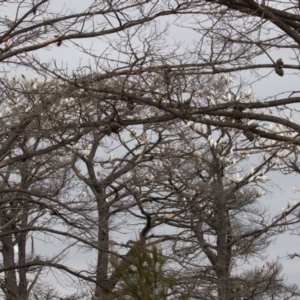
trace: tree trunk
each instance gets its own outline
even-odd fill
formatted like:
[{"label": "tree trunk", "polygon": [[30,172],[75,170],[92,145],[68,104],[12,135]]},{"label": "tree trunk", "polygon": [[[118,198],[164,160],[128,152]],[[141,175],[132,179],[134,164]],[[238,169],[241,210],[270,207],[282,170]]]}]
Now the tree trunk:
[{"label": "tree trunk", "polygon": [[[15,266],[14,257],[14,250],[13,239],[12,235],[7,235],[2,237],[2,244],[3,264],[4,268],[11,267]],[[18,288],[17,284],[16,271],[15,269],[12,269],[5,272],[5,291],[7,296],[6,300],[19,300],[18,297]],[[4,234],[13,230],[13,228],[12,224],[8,225],[7,226],[7,221],[6,224],[2,224],[2,233]]]},{"label": "tree trunk", "polygon": [[95,296],[99,298],[97,299],[101,300],[101,295],[106,295],[109,291],[108,270],[109,236],[109,205],[106,203],[104,194],[98,198],[98,246],[97,265],[96,278],[97,284]]},{"label": "tree trunk", "polygon": [[228,237],[230,234],[230,229],[227,215],[226,206],[222,202],[218,205],[217,216],[217,222],[218,226],[217,239],[217,259],[216,270],[218,290],[218,296],[219,300],[231,300],[230,291],[230,269],[231,253],[230,249],[227,244],[228,244]]}]

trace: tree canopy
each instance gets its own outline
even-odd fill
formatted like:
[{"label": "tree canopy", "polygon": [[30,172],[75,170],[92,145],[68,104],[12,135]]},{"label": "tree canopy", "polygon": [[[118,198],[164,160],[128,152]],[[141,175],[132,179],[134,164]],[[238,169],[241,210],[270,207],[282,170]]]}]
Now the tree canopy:
[{"label": "tree canopy", "polygon": [[[86,1],[8,0],[1,2],[0,31],[1,92],[0,97],[0,281],[1,297],[6,300],[87,299],[99,300],[114,299],[209,299],[213,300],[258,299],[300,299],[299,286],[287,282],[279,260],[268,259],[267,252],[279,235],[288,233],[299,239],[300,205],[298,201],[285,201],[282,211],[276,212],[264,204],[264,196],[272,193],[270,174],[296,177],[300,171],[298,160],[300,137],[297,79],[299,69],[300,23],[300,1],[210,0],[159,1],[123,0]],[[287,253],[289,258],[299,259],[300,253]]]}]

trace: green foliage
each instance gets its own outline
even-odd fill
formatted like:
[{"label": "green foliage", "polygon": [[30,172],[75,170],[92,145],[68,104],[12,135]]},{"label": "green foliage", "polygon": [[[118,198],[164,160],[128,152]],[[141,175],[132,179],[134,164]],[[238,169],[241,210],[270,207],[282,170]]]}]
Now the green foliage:
[{"label": "green foliage", "polygon": [[149,249],[147,249],[138,245],[134,245],[134,258],[126,268],[120,269],[118,267],[120,262],[111,262],[121,279],[116,291],[106,299],[127,300],[172,300],[170,299],[186,300],[190,299],[188,292],[180,290],[178,287],[178,280],[175,273],[164,269],[166,265],[166,259],[155,245]]}]

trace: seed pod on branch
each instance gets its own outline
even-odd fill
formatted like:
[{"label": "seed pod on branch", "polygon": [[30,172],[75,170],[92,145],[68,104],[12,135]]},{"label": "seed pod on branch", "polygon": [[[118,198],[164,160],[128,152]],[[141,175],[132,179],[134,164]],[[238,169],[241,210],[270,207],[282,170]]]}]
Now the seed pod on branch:
[{"label": "seed pod on branch", "polygon": [[281,58],[279,58],[276,62],[275,70],[276,74],[282,77],[284,74],[284,72],[282,68],[284,64]]},{"label": "seed pod on branch", "polygon": [[280,67],[276,66],[275,69],[276,74],[282,77],[283,77],[284,73],[283,69]]},{"label": "seed pod on branch", "polygon": [[112,133],[116,133],[116,134],[120,131],[122,127],[120,123],[113,121],[115,122],[111,122],[111,123],[106,125],[105,134],[109,136]]},{"label": "seed pod on branch", "polygon": [[133,101],[130,99],[128,99],[127,106],[127,107],[129,110],[133,110],[135,106]]},{"label": "seed pod on branch", "polygon": [[276,62],[276,63],[279,67],[283,67],[284,65],[283,61],[280,57]]},{"label": "seed pod on branch", "polygon": [[253,141],[255,137],[253,132],[249,130],[244,130],[243,133],[246,138],[250,141]]},{"label": "seed pod on branch", "polygon": [[122,126],[117,122],[111,122],[110,125],[111,130],[113,133],[117,133],[121,130]]}]

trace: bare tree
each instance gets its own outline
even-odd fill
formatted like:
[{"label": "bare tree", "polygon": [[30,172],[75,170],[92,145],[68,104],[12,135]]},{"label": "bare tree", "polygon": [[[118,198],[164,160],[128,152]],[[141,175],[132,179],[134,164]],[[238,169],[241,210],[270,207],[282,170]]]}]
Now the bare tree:
[{"label": "bare tree", "polygon": [[[259,205],[259,197],[265,192],[256,188],[265,184],[269,170],[288,174],[298,171],[299,125],[297,121],[297,90],[290,92],[285,89],[277,95],[259,96],[255,81],[266,82],[271,78],[264,70],[275,72],[280,80],[284,80],[289,72],[299,70],[298,44],[299,2],[249,1],[95,1],[78,5],[77,9],[53,7],[51,1],[4,1],[0,4],[8,13],[0,18],[0,32],[2,70],[0,103],[1,109],[0,125],[1,211],[1,288],[7,299],[47,299],[60,293],[46,287],[39,276],[50,269],[64,275],[64,283],[79,290],[72,298],[89,297],[91,290],[98,300],[113,292],[121,278],[117,270],[128,266],[134,256],[134,244],[145,248],[156,243],[172,247],[166,253],[175,266],[190,270],[178,285],[195,285],[194,297],[201,299],[270,299],[276,296],[288,299],[299,292],[281,282],[278,264],[269,261],[264,270],[252,268],[248,273],[233,275],[234,265],[262,254],[273,238],[283,231],[296,228],[299,221],[298,204],[288,205],[286,210],[268,219]],[[97,254],[95,262],[80,269],[73,268],[64,261],[70,248]],[[184,45],[178,40],[171,44],[169,40],[169,20],[181,30],[196,32],[195,42]],[[63,245],[56,255],[37,254],[38,234]],[[65,62],[70,51],[82,56],[83,62],[71,68]],[[137,230],[135,240],[131,237],[121,242],[113,235],[123,230],[125,236]],[[112,254],[122,259],[116,270],[110,269],[109,258]],[[287,59],[274,53],[277,49],[288,51],[293,63],[285,63]],[[247,163],[254,163],[252,172],[245,168]],[[51,60],[45,50],[51,50]],[[166,227],[170,232],[161,234]],[[263,65],[257,58],[267,61]]]},{"label": "bare tree", "polygon": [[[235,275],[240,266],[254,257],[262,257],[273,238],[299,223],[298,208],[300,203],[288,204],[286,209],[270,218],[258,200],[268,191],[258,188],[264,186],[268,178],[268,171],[284,168],[277,163],[277,159],[282,157],[282,153],[272,147],[265,148],[266,152],[271,151],[271,156],[258,155],[255,148],[251,147],[252,142],[244,133],[240,134],[235,130],[199,125],[189,121],[185,123],[170,121],[161,125],[164,139],[153,151],[153,160],[143,167],[144,178],[152,178],[151,182],[140,180],[138,190],[148,192],[135,195],[137,203],[143,203],[143,209],[140,213],[140,217],[148,221],[152,228],[151,241],[165,243],[172,252],[168,254],[174,261],[174,265],[179,264],[184,270],[183,282],[198,281],[193,296],[197,299],[233,299],[237,297],[245,297],[251,299],[261,299],[275,296],[279,299],[285,297],[293,297],[300,295],[295,286],[286,286],[280,276],[279,267],[272,262],[265,264],[260,271],[253,267],[256,281],[248,273]],[[208,87],[208,91],[202,91],[209,96],[209,88],[228,97],[223,84],[224,79],[222,75],[219,81]],[[160,225],[165,225],[167,234],[160,234]],[[195,97],[194,102],[200,101]]]},{"label": "bare tree", "polygon": [[[1,155],[1,167],[3,171],[2,202],[2,245],[4,283],[2,287],[7,299],[27,299],[38,277],[32,281],[32,285],[28,285],[28,276],[32,268],[38,276],[45,266],[63,270],[76,277],[100,284],[107,263],[108,243],[107,221],[106,202],[103,193],[102,183],[90,183],[93,192],[97,194],[98,218],[93,218],[94,210],[83,209],[86,203],[82,192],[79,196],[80,202],[74,201],[74,195],[69,176],[69,168],[73,167],[75,174],[79,176],[75,165],[76,157],[71,161],[66,158],[67,152],[75,151],[80,138],[87,141],[89,132],[97,139],[117,133],[124,124],[119,124],[112,106],[105,108],[105,101],[110,102],[113,97],[106,97],[106,93],[102,93],[98,99],[91,101],[92,97],[98,96],[77,84],[76,76],[82,77],[84,73],[74,75],[71,82],[60,80],[62,70],[57,68],[55,61],[53,71],[49,63],[41,63],[31,52],[53,45],[61,46],[67,40],[71,40],[103,36],[145,23],[158,17],[163,12],[154,5],[147,13],[142,9],[143,3],[129,4],[113,7],[109,2],[92,4],[88,9],[78,13],[67,11],[50,13],[48,1],[10,1],[9,5],[15,12],[14,16],[5,15],[3,19],[1,40],[5,47],[1,49],[1,61],[9,65],[19,66],[18,72],[22,72],[22,67],[29,68],[38,75],[30,80],[33,74],[9,74],[11,69],[4,67],[1,83],[3,88],[1,103],[2,110]],[[57,236],[72,239],[66,246],[66,250],[73,244],[82,242],[84,247],[96,248],[99,254],[96,280],[90,279],[58,263],[64,252],[54,258],[44,259],[35,254],[32,241],[31,255],[27,252],[28,238],[36,231],[52,233]],[[140,11],[140,15],[130,18],[127,11],[135,7]],[[92,227],[98,228],[98,233],[94,239]],[[96,109],[102,101],[104,113]],[[64,188],[68,188],[69,194],[59,194]],[[16,279],[16,269],[20,270],[20,279]],[[106,185],[110,185],[115,178],[113,175],[111,179]],[[115,28],[114,18],[120,22]],[[18,259],[14,250],[18,245]],[[135,163],[139,156],[130,158]],[[110,115],[105,114],[107,109],[112,110]],[[165,10],[166,14],[173,14],[171,10]],[[85,49],[73,43],[79,50]],[[98,23],[97,16],[104,19]],[[57,224],[62,228],[52,229]],[[49,219],[48,215],[54,217],[54,221]],[[82,157],[88,162],[87,158],[83,153]],[[99,134],[94,131],[100,127]],[[104,75],[103,79],[112,77]],[[36,221],[43,223],[37,226]]]}]

